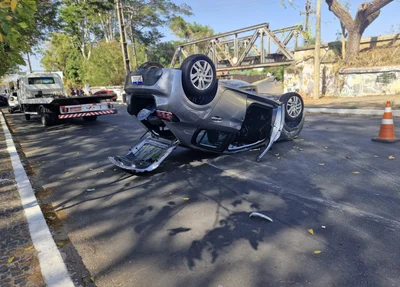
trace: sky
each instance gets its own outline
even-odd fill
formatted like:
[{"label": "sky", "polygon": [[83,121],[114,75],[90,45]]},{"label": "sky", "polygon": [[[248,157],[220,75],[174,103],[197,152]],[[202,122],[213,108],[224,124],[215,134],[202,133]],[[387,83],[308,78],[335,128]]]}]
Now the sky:
[{"label": "sky", "polygon": [[[304,11],[305,0],[292,0],[294,8],[286,4],[286,8],[281,5],[281,0],[172,0],[173,3],[180,4],[185,3],[192,7],[193,16],[188,17],[184,17],[186,21],[198,23],[211,26],[217,33],[227,32],[246,27],[267,22],[272,30],[304,23],[304,15],[300,15],[300,12]],[[396,0],[382,9],[381,14],[365,31],[363,37],[369,37],[395,33],[400,31],[400,19],[399,15],[400,7],[400,0]],[[337,40],[337,34],[340,30],[340,26],[339,22],[329,10],[325,1],[322,1],[321,21],[321,34],[322,42],[328,42]],[[43,70],[40,66],[40,61],[41,55],[31,57],[33,70]],[[353,17],[361,3],[367,0],[352,0],[350,9]],[[162,28],[161,30],[165,36],[164,41],[174,40],[175,38],[168,28]],[[315,16],[311,15],[310,23],[315,30]],[[311,0],[312,5],[315,6],[316,0]]]}]

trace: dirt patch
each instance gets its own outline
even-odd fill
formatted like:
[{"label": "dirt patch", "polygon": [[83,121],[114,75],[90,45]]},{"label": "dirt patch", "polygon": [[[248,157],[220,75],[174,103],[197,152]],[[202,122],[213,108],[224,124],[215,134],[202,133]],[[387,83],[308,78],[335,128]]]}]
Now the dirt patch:
[{"label": "dirt patch", "polygon": [[375,96],[351,97],[323,97],[317,100],[310,97],[304,97],[305,106],[309,108],[336,108],[359,109],[371,109],[384,110],[386,101],[392,101],[392,109],[400,109],[400,94],[396,95],[386,96],[385,95]]}]

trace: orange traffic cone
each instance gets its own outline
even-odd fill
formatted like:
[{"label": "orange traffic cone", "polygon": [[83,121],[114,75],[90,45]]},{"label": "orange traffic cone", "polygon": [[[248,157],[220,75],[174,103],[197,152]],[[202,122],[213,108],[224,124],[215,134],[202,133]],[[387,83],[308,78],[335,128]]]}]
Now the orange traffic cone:
[{"label": "orange traffic cone", "polygon": [[392,112],[391,105],[390,101],[387,101],[379,133],[377,138],[373,138],[372,141],[382,142],[386,143],[390,143],[399,142],[400,140],[395,137],[393,118]]}]

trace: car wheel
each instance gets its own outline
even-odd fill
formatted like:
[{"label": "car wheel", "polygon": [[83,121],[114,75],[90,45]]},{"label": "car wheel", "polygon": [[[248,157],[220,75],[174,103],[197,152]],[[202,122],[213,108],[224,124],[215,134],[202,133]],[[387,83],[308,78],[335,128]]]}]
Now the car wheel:
[{"label": "car wheel", "polygon": [[14,110],[11,108],[9,108],[8,111],[11,115],[12,114],[14,113]]},{"label": "car wheel", "polygon": [[83,117],[83,120],[89,122],[96,121],[97,120],[97,116],[89,116],[87,117]]},{"label": "car wheel", "polygon": [[285,122],[296,122],[300,120],[302,118],[304,110],[304,103],[302,98],[299,94],[295,93],[291,92],[293,93],[287,93],[280,97],[280,101],[285,105]]},{"label": "car wheel", "polygon": [[159,68],[164,68],[163,65],[160,64],[156,62],[146,62],[142,64],[138,69],[144,69]]},{"label": "car wheel", "polygon": [[204,55],[196,54],[197,55],[192,55],[186,58],[183,62],[180,69],[182,70],[182,83],[183,89],[188,99],[192,102],[199,105],[205,105],[211,102],[214,98],[216,94],[217,90],[218,84],[216,76],[216,70],[214,65],[210,58]]}]

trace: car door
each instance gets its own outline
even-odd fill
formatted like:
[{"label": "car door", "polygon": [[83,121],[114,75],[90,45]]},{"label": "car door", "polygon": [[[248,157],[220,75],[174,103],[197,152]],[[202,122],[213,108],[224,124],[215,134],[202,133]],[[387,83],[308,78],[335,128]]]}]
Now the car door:
[{"label": "car door", "polygon": [[192,143],[201,148],[222,152],[231,142],[235,136],[241,129],[245,117],[247,104],[247,95],[237,90],[225,89],[217,103],[207,117],[199,126],[193,137]]}]

